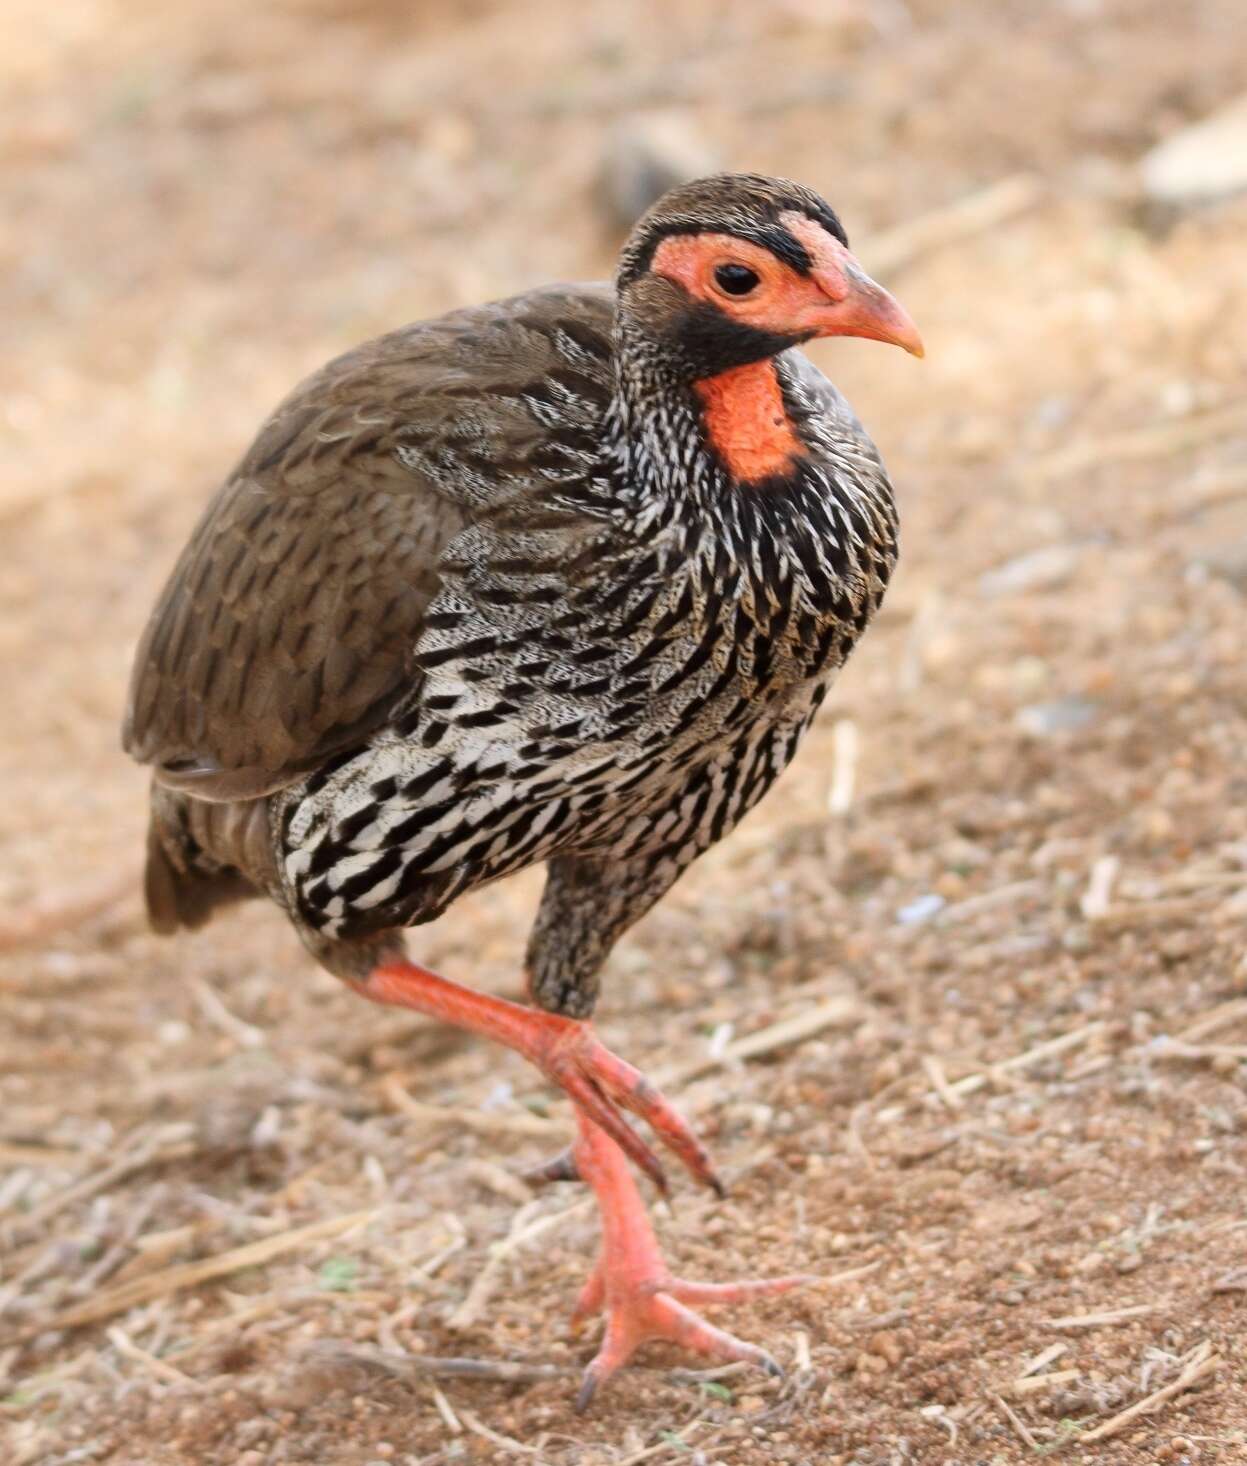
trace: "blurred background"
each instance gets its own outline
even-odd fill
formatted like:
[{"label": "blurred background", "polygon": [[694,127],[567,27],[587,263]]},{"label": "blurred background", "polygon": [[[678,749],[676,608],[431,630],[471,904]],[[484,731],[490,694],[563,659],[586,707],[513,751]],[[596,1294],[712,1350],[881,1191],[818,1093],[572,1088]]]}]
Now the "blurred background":
[{"label": "blurred background", "polygon": [[[286,0],[159,5],[142,0],[0,2],[0,637],[7,690],[0,711],[0,1429],[16,1462],[501,1460],[481,1424],[555,1463],[650,1461],[944,1461],[952,1439],[1005,1462],[1106,1431],[1100,1453],[1164,1447],[1170,1460],[1236,1460],[1247,1425],[1241,1331],[1241,1198],[1247,1158],[1247,682],[1247,25],[1240,0],[637,0]],[[786,1386],[732,1378],[716,1394],[670,1377],[661,1354],[574,1422],[567,1378],[511,1386],[444,1382],[443,1409],[393,1359],[402,1352],[581,1360],[562,1322],[595,1243],[591,1215],[568,1193],[530,1198],[514,1171],[556,1145],[567,1119],[518,1062],[401,1015],[368,1010],[309,965],[277,913],[246,907],[173,944],[148,938],[137,897],[146,779],[117,749],[129,657],[156,593],[208,494],[291,383],[332,355],[396,324],[554,279],[605,278],[630,221],[668,181],[721,167],[787,174],[819,189],[843,217],[857,257],[904,301],[928,343],[923,364],[861,342],[813,352],[851,399],[888,460],[902,503],[904,564],[883,612],[791,773],[762,809],[618,948],[601,1017],[611,1045],[675,1085],[736,1183],[725,1205],[686,1195],[663,1235],[687,1272],[872,1269],[829,1293],[747,1309],[738,1326],[792,1366]],[[416,939],[421,958],[462,979],[514,994],[537,873],[474,896]],[[571,1206],[537,1252],[515,1246],[487,1308],[463,1309],[492,1241]],[[733,1042],[807,1019],[807,1040],[742,1063]],[[1061,1378],[995,1401],[1055,1337]],[[1187,1371],[1196,1388],[1127,1426],[1116,1415]],[[1052,1334],[1050,1320],[1099,1313],[1122,1316]]]}]

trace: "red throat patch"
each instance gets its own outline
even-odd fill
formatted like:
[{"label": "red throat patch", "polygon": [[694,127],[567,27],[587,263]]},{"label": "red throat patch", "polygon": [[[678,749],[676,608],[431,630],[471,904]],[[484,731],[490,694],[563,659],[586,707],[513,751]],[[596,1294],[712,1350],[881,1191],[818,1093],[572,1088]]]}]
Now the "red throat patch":
[{"label": "red throat patch", "polygon": [[788,416],[773,361],[768,359],[732,369],[692,383],[702,405],[703,424],[708,442],[732,477],[740,482],[753,482],[772,477],[785,477],[793,471],[794,461],[807,455]]}]

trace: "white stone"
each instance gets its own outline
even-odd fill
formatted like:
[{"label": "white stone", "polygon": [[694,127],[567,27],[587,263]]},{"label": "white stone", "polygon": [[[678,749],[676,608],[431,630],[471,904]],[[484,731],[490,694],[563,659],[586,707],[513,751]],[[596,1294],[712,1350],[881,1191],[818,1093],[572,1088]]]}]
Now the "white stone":
[{"label": "white stone", "polygon": [[1219,199],[1247,189],[1247,94],[1238,98],[1209,117],[1172,135],[1146,155],[1141,164],[1144,187],[1149,196],[1158,202],[1176,205]]}]

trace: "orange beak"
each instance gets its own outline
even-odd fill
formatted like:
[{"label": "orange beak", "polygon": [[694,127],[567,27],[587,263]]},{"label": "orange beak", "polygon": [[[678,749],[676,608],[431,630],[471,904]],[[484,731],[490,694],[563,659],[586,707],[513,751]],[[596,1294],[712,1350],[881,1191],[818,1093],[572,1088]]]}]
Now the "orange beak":
[{"label": "orange beak", "polygon": [[845,335],[862,337],[896,345],[919,358],[925,356],[924,347],[915,323],[893,296],[869,277],[852,254],[836,241],[830,241],[830,250],[825,244],[823,258],[813,272],[814,279],[828,299],[813,310],[812,318],[819,336]]}]

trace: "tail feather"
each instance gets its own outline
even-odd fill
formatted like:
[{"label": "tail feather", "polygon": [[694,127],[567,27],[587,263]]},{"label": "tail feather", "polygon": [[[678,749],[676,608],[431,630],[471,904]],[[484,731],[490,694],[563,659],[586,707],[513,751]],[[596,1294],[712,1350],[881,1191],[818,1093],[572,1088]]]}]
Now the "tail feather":
[{"label": "tail feather", "polygon": [[260,799],[230,804],[209,804],[153,783],[144,887],[149,924],[156,933],[171,934],[182,928],[197,928],[206,923],[218,908],[267,893],[273,889],[274,863],[268,831],[266,800]]}]

